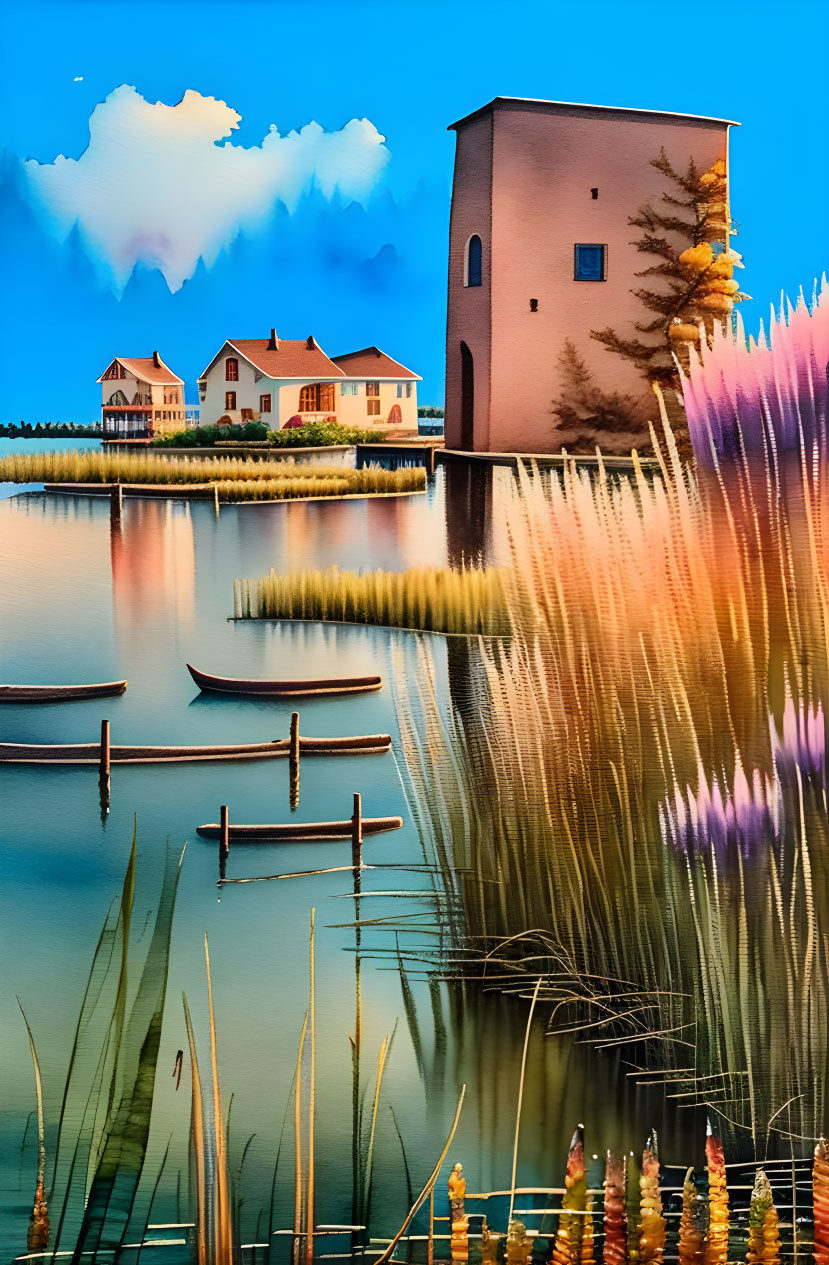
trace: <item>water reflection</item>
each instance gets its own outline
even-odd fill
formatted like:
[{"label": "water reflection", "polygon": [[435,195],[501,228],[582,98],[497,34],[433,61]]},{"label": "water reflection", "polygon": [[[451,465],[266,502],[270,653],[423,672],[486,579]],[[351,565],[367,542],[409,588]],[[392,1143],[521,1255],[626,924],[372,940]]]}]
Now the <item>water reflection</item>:
[{"label": "water reflection", "polygon": [[492,506],[496,479],[512,478],[511,472],[472,462],[449,461],[442,467],[445,481],[445,517],[447,546],[450,562],[455,566],[491,560],[492,546]]},{"label": "water reflection", "polygon": [[[356,947],[350,873],[230,888],[216,901],[216,852],[193,835],[226,802],[235,821],[276,821],[291,815],[290,769],[278,760],[264,764],[115,768],[104,834],[93,769],[1,768],[0,773],[0,952],[6,965],[0,996],[0,1030],[8,1034],[0,1095],[0,1247],[9,1258],[25,1246],[28,1210],[17,1190],[22,1136],[32,1096],[31,1063],[14,996],[19,993],[40,1045],[48,1129],[54,1128],[75,1024],[98,931],[124,873],[135,813],[139,823],[139,883],[157,875],[166,847],[189,843],[177,906],[161,1066],[170,1069],[185,1042],[180,997],[203,998],[202,934],[209,931],[224,1092],[234,1094],[231,1150],[235,1166],[248,1137],[256,1135],[245,1164],[245,1242],[255,1238],[258,1209],[265,1207],[307,999],[307,925],[311,905],[317,907],[319,1052],[317,1141],[321,1220],[348,1224],[351,1212],[352,1078],[351,1043],[355,1019],[355,956],[359,957],[365,1078],[372,1080],[380,1042],[397,1027],[384,1085],[374,1150],[384,1196],[375,1202],[376,1234],[395,1231],[408,1196],[397,1126],[414,1171],[421,1174],[438,1151],[463,1081],[470,1087],[456,1150],[472,1185],[502,1186],[508,1177],[525,1003],[410,980],[418,1037],[414,1036],[388,931],[367,930]],[[257,677],[383,673],[384,690],[355,698],[302,700],[301,728],[311,734],[391,732],[399,740],[390,682],[396,633],[365,628],[230,622],[233,578],[300,567],[395,568],[492,555],[492,505],[504,472],[459,470],[439,474],[428,495],[386,500],[223,507],[218,520],[210,504],[126,499],[120,526],[111,524],[108,499],[28,495],[0,501],[0,584],[4,593],[3,676],[10,681],[129,679],[127,694],[106,702],[115,742],[257,741],[288,733],[292,703],[195,696],[184,660],[219,674]],[[595,1143],[638,1150],[650,1125],[663,1125],[665,1154],[691,1158],[692,1123],[632,1083],[622,1063],[561,1040],[551,1041],[540,1030],[532,1037],[519,1171],[521,1181],[558,1182],[572,1124],[583,1119]],[[424,873],[422,850],[391,755],[373,758],[304,760],[296,821],[332,820],[347,816],[353,793],[360,792],[366,816],[404,815],[403,830],[366,841],[360,908],[363,919],[404,912],[434,923],[433,904],[423,916]],[[157,1123],[147,1170],[155,1173],[169,1135],[175,1139],[153,1220],[182,1220],[178,1172],[187,1159],[187,1103],[166,1074],[156,1086]],[[102,703],[93,700],[70,707],[3,708],[6,738],[42,742],[94,741],[100,731]],[[232,870],[242,876],[349,864],[348,842],[239,850]],[[446,691],[449,655],[453,689],[461,691],[470,674],[463,642],[435,640],[439,691]],[[276,1225],[291,1226],[293,1177],[286,1162],[277,1188]],[[443,480],[458,476],[463,494],[446,498]],[[142,888],[135,902],[144,923],[152,901]],[[193,1011],[200,1038],[206,1033],[204,1006]]]},{"label": "water reflection", "polygon": [[149,627],[163,614],[164,619],[175,624],[181,632],[192,631],[195,609],[195,544],[190,504],[185,502],[167,502],[129,498],[120,518],[110,515],[110,535],[112,584],[117,638],[143,640]]}]

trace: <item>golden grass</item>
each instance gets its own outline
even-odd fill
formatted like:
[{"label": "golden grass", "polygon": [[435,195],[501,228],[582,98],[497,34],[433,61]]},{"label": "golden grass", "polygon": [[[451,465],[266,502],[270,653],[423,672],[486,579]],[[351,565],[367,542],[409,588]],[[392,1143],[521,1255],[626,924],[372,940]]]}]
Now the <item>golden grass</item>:
[{"label": "golden grass", "polygon": [[153,452],[130,453],[84,452],[76,451],[13,455],[0,459],[0,482],[27,483],[186,485],[218,485],[220,500],[287,499],[312,495],[321,496],[421,490],[425,488],[425,470],[416,467],[390,471],[373,465],[359,470],[320,463],[308,464],[285,460],[228,457],[192,458]]},{"label": "golden grass", "polygon": [[357,470],[334,470],[321,468],[319,473],[307,476],[303,473],[284,478],[247,481],[237,480],[217,483],[219,500],[227,503],[355,496],[394,495],[425,491],[426,481],[424,470],[416,467],[391,470],[371,466]]},{"label": "golden grass", "polygon": [[234,584],[236,618],[293,619],[361,623],[447,633],[501,636],[510,632],[506,607],[504,573],[499,569],[412,568],[400,573],[379,570],[367,573],[346,572],[333,567],[329,570],[278,574],[274,571],[256,581],[238,581]]},{"label": "golden grass", "polygon": [[[695,1067],[676,1087],[713,1106],[760,1145],[769,1127],[811,1136],[820,1128],[829,1063],[829,844],[824,795],[798,782],[784,788],[784,837],[776,853],[767,834],[756,839],[757,857],[723,861],[711,847],[689,856],[664,844],[658,810],[676,787],[698,789],[700,770],[733,781],[735,766],[773,775],[769,712],[780,722],[787,683],[801,699],[827,698],[826,548],[829,508],[821,487],[804,488],[797,469],[770,478],[699,481],[680,466],[671,442],[658,479],[578,475],[574,465],[547,480],[520,470],[507,504],[505,532],[512,561],[502,580],[513,634],[507,643],[458,643],[449,659],[451,704],[441,689],[431,647],[401,650],[395,680],[410,800],[422,839],[430,844],[463,913],[454,938],[490,953],[486,978],[527,995],[542,974],[540,1000],[554,1005],[555,1027],[575,1030],[588,1023],[590,1041],[639,1043],[662,1068]],[[778,493],[791,474],[784,510]]]}]

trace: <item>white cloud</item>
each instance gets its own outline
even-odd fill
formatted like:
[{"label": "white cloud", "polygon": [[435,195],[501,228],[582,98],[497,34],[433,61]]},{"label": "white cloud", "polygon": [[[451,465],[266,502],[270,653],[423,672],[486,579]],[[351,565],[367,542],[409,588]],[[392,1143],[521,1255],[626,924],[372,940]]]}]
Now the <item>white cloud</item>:
[{"label": "white cloud", "polygon": [[303,193],[316,185],[329,200],[337,190],[347,200],[363,201],[376,185],[389,157],[385,139],[368,119],[354,119],[337,132],[327,132],[314,122],[282,136],[273,124],[259,146],[234,145],[228,140],[242,117],[227,104],[189,89],[177,105],[147,102],[132,86],[122,85],[91,113],[89,146],[78,160],[59,155],[52,164],[28,160],[24,165],[37,205],[63,240],[77,222],[86,241],[110,275],[116,291],[123,289],[137,261],[159,269],[174,292],[194,273],[200,255],[209,267],[241,228],[255,229],[279,199],[293,212]]}]

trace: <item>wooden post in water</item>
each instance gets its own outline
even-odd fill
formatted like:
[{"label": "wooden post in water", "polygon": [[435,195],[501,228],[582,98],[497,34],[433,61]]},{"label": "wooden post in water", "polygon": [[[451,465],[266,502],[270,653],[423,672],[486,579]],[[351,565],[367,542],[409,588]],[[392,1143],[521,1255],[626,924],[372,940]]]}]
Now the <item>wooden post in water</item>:
[{"label": "wooden post in water", "polygon": [[227,805],[220,805],[220,841],[219,845],[220,861],[225,861],[229,852],[229,810]]},{"label": "wooden post in water", "polygon": [[100,766],[100,771],[101,777],[110,777],[111,759],[110,726],[109,720],[105,719],[101,723]]},{"label": "wooden post in water", "polygon": [[289,745],[289,794],[291,811],[295,811],[299,804],[300,784],[300,748],[299,725],[299,713],[294,711],[291,715]]},{"label": "wooden post in water", "polygon": [[101,737],[99,763],[99,787],[101,822],[105,823],[109,811],[111,799],[110,790],[111,749],[110,740],[110,721],[105,719],[101,723]]},{"label": "wooden post in water", "polygon": [[213,487],[214,497],[214,504],[216,517],[219,517],[220,511],[220,506],[218,484],[214,483]]},{"label": "wooden post in water", "polygon": [[122,517],[123,495],[121,483],[111,484],[110,493],[110,515],[112,523],[120,523]]},{"label": "wooden post in water", "polygon": [[355,896],[359,895],[361,883],[362,855],[363,832],[362,827],[361,794],[355,793],[353,797],[352,834],[352,865],[354,869],[354,878]]},{"label": "wooden post in water", "polygon": [[431,444],[427,444],[424,449],[424,463],[428,477],[432,477],[435,472],[435,447]]}]

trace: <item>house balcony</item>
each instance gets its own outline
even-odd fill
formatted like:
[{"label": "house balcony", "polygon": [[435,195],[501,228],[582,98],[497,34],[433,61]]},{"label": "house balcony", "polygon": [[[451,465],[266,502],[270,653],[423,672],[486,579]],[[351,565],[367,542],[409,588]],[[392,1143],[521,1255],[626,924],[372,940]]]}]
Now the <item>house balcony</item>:
[{"label": "house balcony", "polygon": [[153,432],[152,422],[153,410],[152,404],[129,404],[125,405],[102,405],[102,427],[104,435],[134,438],[149,438]]}]

